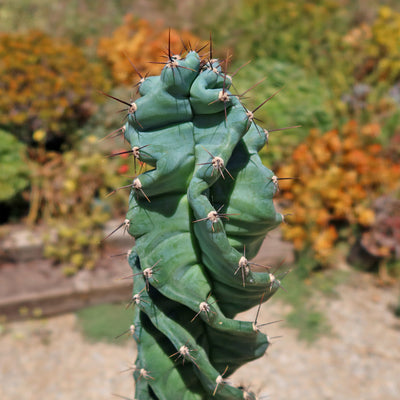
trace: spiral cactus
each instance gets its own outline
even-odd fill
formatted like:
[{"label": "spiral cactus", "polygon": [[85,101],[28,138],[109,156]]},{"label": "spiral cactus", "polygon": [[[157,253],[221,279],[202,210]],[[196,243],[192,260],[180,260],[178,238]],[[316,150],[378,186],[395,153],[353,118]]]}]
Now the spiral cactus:
[{"label": "spiral cactus", "polygon": [[222,71],[220,62],[210,56],[202,60],[197,51],[188,50],[185,58],[168,52],[167,60],[160,76],[142,77],[137,87],[141,96],[128,105],[127,121],[122,130],[131,147],[129,152],[137,160],[151,167],[136,177],[130,185],[129,211],[123,225],[135,239],[135,245],[127,257],[133,272],[133,294],[129,304],[134,306],[134,319],[130,332],[137,342],[138,355],[133,371],[136,387],[135,399],[195,400],[199,399],[256,399],[255,395],[241,387],[235,387],[226,378],[245,363],[263,356],[269,344],[269,337],[260,331],[256,323],[232,319],[237,314],[267,300],[281,285],[268,268],[256,273],[249,260],[256,255],[267,233],[282,222],[283,216],[275,211],[272,199],[278,188],[276,176],[262,164],[258,152],[268,141],[268,132],[256,125],[254,114],[241,103],[240,96],[230,94],[232,78]]}]

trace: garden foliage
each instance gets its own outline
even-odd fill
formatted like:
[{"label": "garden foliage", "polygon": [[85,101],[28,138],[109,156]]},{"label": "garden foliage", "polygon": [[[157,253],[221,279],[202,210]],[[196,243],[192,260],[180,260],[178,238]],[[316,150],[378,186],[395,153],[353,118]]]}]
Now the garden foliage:
[{"label": "garden foliage", "polygon": [[[194,35],[186,31],[179,31],[172,29],[167,29],[160,23],[152,24],[147,20],[135,18],[131,13],[125,16],[124,24],[115,30],[110,38],[101,38],[98,48],[98,54],[110,65],[114,81],[118,84],[132,85],[132,76],[135,76],[135,68],[144,76],[145,74],[154,75],[160,73],[166,57],[167,57],[165,44],[170,40],[171,48],[174,53],[178,53],[182,47],[182,43],[191,43],[193,46],[199,43],[199,39]],[[134,66],[131,64],[134,59]]]},{"label": "garden foliage", "polygon": [[[165,17],[155,22],[127,14],[124,23],[110,35],[111,27],[129,9],[126,0],[101,6],[112,11],[112,18],[98,20],[92,25],[94,9],[90,2],[68,3],[65,25],[55,22],[64,16],[41,1],[32,2],[36,19],[25,19],[22,27],[20,15],[27,15],[27,8],[8,1],[0,13],[0,19],[6,32],[0,32],[0,126],[4,139],[0,147],[2,200],[18,209],[20,203],[7,201],[25,189],[31,200],[28,222],[54,220],[54,226],[62,227],[59,219],[69,215],[68,227],[76,232],[84,228],[78,223],[84,215],[91,219],[91,207],[116,184],[108,172],[114,169],[120,175],[128,172],[128,159],[100,161],[81,147],[83,135],[102,135],[110,124],[109,113],[96,106],[101,97],[96,90],[108,92],[110,75],[117,86],[134,84],[135,67],[143,77],[159,73],[165,60],[170,15],[175,15],[170,32],[171,49],[177,54],[188,40],[195,47],[198,36],[207,37],[212,31],[214,43],[229,47],[237,62],[228,67],[230,74],[247,61],[253,61],[235,75],[235,88],[239,94],[247,89],[247,76],[251,75],[254,83],[266,76],[267,80],[245,95],[253,98],[255,107],[269,93],[282,89],[266,109],[261,109],[257,115],[267,129],[298,125],[302,128],[270,133],[270,142],[262,151],[263,160],[277,167],[288,159],[294,147],[305,148],[314,157],[312,145],[327,146],[325,136],[312,130],[310,142],[305,140],[311,128],[339,138],[339,143],[351,131],[364,132],[368,129],[381,133],[372,139],[360,133],[353,141],[359,157],[378,163],[384,178],[395,167],[388,159],[399,160],[400,85],[399,40],[400,11],[396,2],[388,1],[389,6],[380,7],[380,2],[369,2],[367,7],[363,2],[324,0],[313,2],[305,0],[281,2],[270,0],[205,1],[177,6],[169,2],[153,1],[154,18]],[[360,183],[361,176],[347,170],[342,155],[349,150],[340,145],[338,154],[332,154],[328,161],[304,176],[298,170],[301,159],[291,161],[292,167],[282,165],[282,174],[301,178],[280,183],[286,198],[285,186],[297,188],[315,182],[307,192],[316,192],[316,207],[312,210],[301,199],[307,191],[298,196],[298,203],[291,211],[294,224],[285,226],[286,237],[294,241],[298,249],[315,247],[320,261],[330,258],[333,246],[346,231],[338,227],[343,224],[351,226],[352,234],[364,237],[373,219],[372,205],[379,192],[394,198],[392,182],[384,180],[380,183],[371,181]],[[315,183],[317,171],[324,180],[329,175],[349,212],[347,217],[339,216],[340,203],[322,198]],[[77,200],[84,189],[88,174],[92,180],[88,192],[96,198],[93,202]],[[98,178],[83,166],[89,159],[100,164]],[[75,191],[61,191],[58,185],[65,179]],[[67,150],[65,155],[46,154],[45,149]],[[347,181],[359,183],[347,193],[343,186]],[[67,161],[78,165],[73,179],[66,178],[73,172]],[[50,249],[47,253],[60,261],[67,260]],[[100,65],[94,55],[96,51],[110,69]],[[63,196],[71,196],[67,206],[58,204]],[[30,29],[50,26],[48,34]],[[76,40],[82,48],[78,48],[62,37]],[[350,128],[346,121],[357,120],[357,128]],[[28,155],[29,170],[20,155]],[[9,148],[15,148],[14,158],[10,158]],[[93,223],[99,233],[101,222]],[[381,167],[381,160],[386,156],[385,167]],[[10,216],[26,213],[11,211]],[[54,167],[59,177],[49,172]],[[7,133],[14,135],[18,141],[13,141]],[[319,218],[312,222],[315,212]],[[53,19],[47,18],[51,10]]]},{"label": "garden foliage", "polygon": [[29,183],[29,170],[26,164],[26,146],[15,138],[12,134],[0,129],[0,202],[9,201],[17,194],[27,187]]},{"label": "garden foliage", "polygon": [[100,255],[103,235],[103,224],[117,211],[121,201],[118,194],[113,198],[114,210],[110,211],[110,203],[105,203],[104,199],[107,195],[117,185],[118,177],[114,172],[120,163],[108,160],[95,144],[97,138],[89,136],[86,141],[81,142],[80,151],[72,150],[62,153],[45,151],[41,148],[36,149],[35,161],[30,161],[31,178],[30,211],[26,221],[33,223],[43,219],[49,226],[49,231],[45,238],[45,255],[58,263],[62,263],[65,272],[69,274],[74,273],[81,268],[93,268]]},{"label": "garden foliage", "polygon": [[282,197],[290,201],[290,222],[283,227],[284,237],[292,241],[299,252],[311,249],[319,262],[326,265],[332,262],[335,246],[340,236],[340,229],[346,226],[365,228],[373,226],[375,216],[372,206],[372,200],[382,194],[395,191],[399,184],[400,174],[400,166],[387,158],[381,145],[377,143],[376,137],[380,134],[379,124],[370,124],[361,126],[352,120],[339,130],[331,130],[321,135],[317,130],[312,130],[307,140],[296,148],[290,161],[278,170],[279,177],[297,177],[281,184]]},{"label": "garden foliage", "polygon": [[32,145],[34,141],[32,136],[35,131],[42,130],[46,132],[46,144],[58,149],[63,144],[71,145],[76,138],[75,133],[76,129],[88,120],[95,110],[95,104],[99,97],[94,89],[109,87],[101,65],[88,62],[81,50],[65,40],[55,39],[39,31],[31,31],[27,33],[0,33],[0,74],[2,78],[0,82],[0,126],[12,133],[20,140]]}]

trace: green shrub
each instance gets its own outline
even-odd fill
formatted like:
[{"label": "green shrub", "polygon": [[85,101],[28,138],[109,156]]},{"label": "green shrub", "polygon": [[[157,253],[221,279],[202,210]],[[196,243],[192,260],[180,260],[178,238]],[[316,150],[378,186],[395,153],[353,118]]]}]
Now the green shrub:
[{"label": "green shrub", "polygon": [[257,112],[257,117],[263,121],[263,125],[268,129],[282,128],[288,126],[301,125],[301,128],[294,129],[279,133],[272,133],[274,138],[262,153],[264,161],[275,163],[290,154],[292,149],[302,141],[308,134],[309,128],[318,127],[323,130],[331,129],[333,122],[333,112],[330,103],[330,91],[321,79],[314,75],[309,74],[302,68],[292,64],[264,58],[255,60],[238,73],[235,79],[235,85],[239,93],[244,92],[250,85],[248,77],[255,83],[266,77],[266,80],[252,90],[249,94],[254,104],[257,105],[281,88],[283,93],[278,93],[275,97]]},{"label": "green shrub", "polygon": [[24,159],[26,150],[26,146],[15,138],[12,134],[0,129],[0,202],[5,202],[10,200],[17,194],[28,186],[29,182],[29,170]]}]

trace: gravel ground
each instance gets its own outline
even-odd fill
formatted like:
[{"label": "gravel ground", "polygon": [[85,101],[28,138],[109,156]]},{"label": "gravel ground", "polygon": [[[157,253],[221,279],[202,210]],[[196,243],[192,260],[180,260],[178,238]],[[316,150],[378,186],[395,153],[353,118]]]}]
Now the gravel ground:
[{"label": "gravel ground", "polygon": [[[298,341],[296,331],[287,327],[283,323],[268,326],[269,336],[282,335],[268,350],[267,355],[236,372],[232,378],[235,383],[246,383],[264,399],[287,400],[297,399],[318,400],[391,400],[400,399],[400,322],[389,308],[397,303],[398,293],[397,288],[383,288],[375,285],[369,276],[358,274],[348,282],[337,287],[338,297],[318,299],[318,303],[325,312],[332,326],[332,335],[323,337],[311,345]],[[10,323],[4,326],[4,331],[0,337],[0,400],[104,400],[113,399],[113,392],[133,399],[133,382],[128,372],[122,373],[135,359],[134,344],[130,341],[121,346],[102,343],[88,344],[78,331],[75,314],[67,314],[52,319]],[[288,311],[288,306],[272,298],[261,310],[260,323],[281,319]],[[240,317],[253,320],[256,310],[251,310]]]}]

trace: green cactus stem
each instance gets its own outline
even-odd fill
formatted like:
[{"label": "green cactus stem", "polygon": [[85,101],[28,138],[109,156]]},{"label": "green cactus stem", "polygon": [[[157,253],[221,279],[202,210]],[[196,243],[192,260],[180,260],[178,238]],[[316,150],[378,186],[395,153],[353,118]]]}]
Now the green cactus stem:
[{"label": "green cactus stem", "polygon": [[151,167],[136,177],[129,186],[131,190],[125,226],[135,239],[135,245],[129,253],[128,260],[133,272],[133,294],[129,304],[134,306],[134,337],[137,343],[138,354],[133,373],[136,384],[135,399],[186,400],[215,399],[255,399],[255,395],[233,385],[227,378],[242,365],[264,355],[269,344],[268,336],[260,331],[254,322],[235,320],[235,315],[267,300],[280,286],[279,280],[265,267],[265,271],[255,272],[249,260],[256,255],[267,233],[282,222],[283,216],[276,212],[272,200],[277,188],[273,172],[263,165],[258,154],[267,141],[266,132],[255,124],[254,116],[229,89],[233,80],[223,72],[219,61],[215,59],[201,59],[197,52],[190,50],[185,57],[170,54],[160,76],[142,78],[139,87],[140,98],[129,104],[127,122],[122,130],[135,158]]}]

